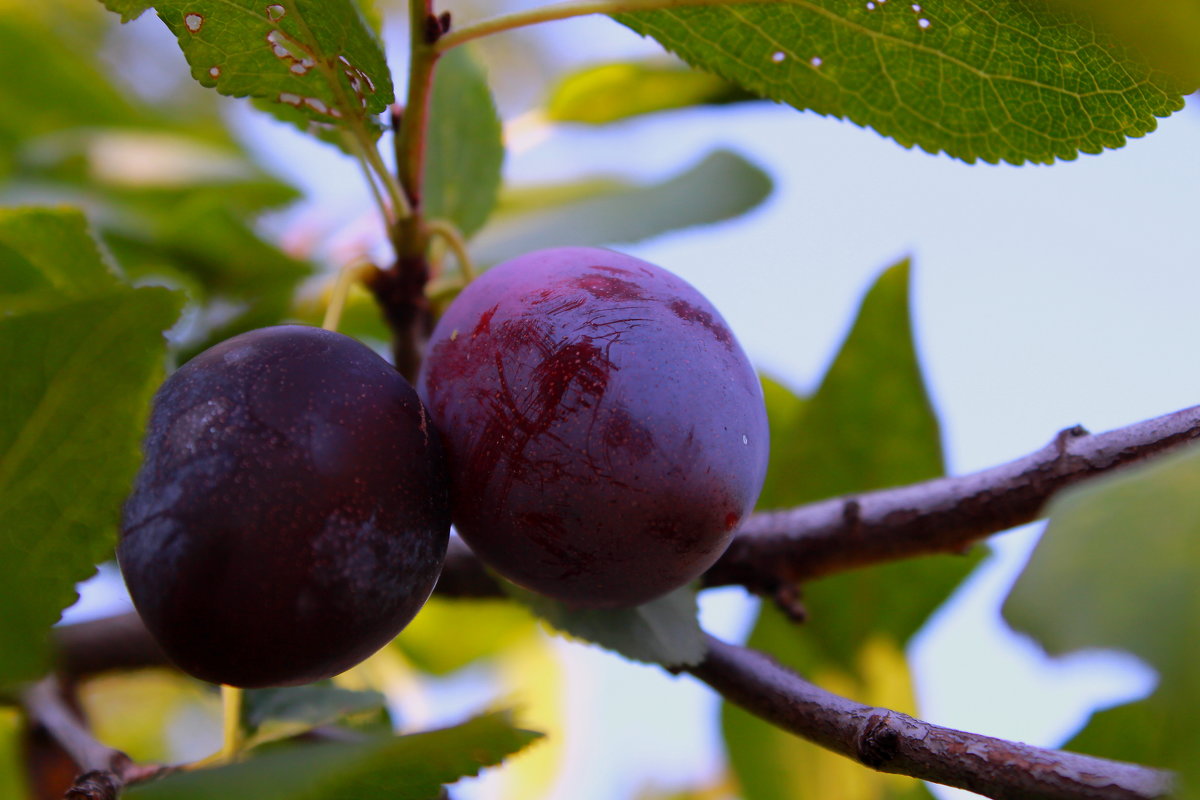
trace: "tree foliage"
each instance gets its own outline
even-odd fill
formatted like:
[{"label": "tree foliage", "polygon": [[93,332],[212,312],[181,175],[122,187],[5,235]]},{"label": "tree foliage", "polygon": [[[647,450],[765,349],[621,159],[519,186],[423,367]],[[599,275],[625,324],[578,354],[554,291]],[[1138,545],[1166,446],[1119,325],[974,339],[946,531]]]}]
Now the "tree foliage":
[{"label": "tree foliage", "polygon": [[[420,348],[421,327],[480,269],[542,246],[624,244],[736,218],[762,206],[773,191],[772,178],[748,157],[722,149],[656,183],[605,175],[522,187],[505,184],[506,131],[490,74],[469,41],[581,13],[606,13],[680,59],[607,63],[556,78],[539,111],[551,125],[618,126],[643,115],[726,110],[763,99],[866,126],[898,143],[972,163],[1048,164],[1114,149],[1151,132],[1200,82],[1200,12],[1183,0],[1130,11],[1129,3],[1064,0],[788,1],[636,0],[537,8],[464,24],[471,10],[413,3],[408,18],[408,79],[401,110],[383,46],[405,9],[354,0],[187,0],[47,0],[8,8],[0,18],[0,528],[0,795],[49,797],[26,770],[20,715],[45,726],[47,695],[28,688],[44,672],[71,670],[73,634],[50,630],[83,581],[112,556],[121,501],[131,485],[151,394],[169,370],[233,333],[290,320],[320,324],[337,270],[357,265],[268,235],[263,219],[300,196],[262,166],[232,128],[228,111],[242,103],[294,126],[356,159],[388,229],[393,261],[374,265],[347,299],[340,330],[380,346]],[[555,687],[541,624],[636,660],[706,676],[708,652],[692,586],[635,609],[585,612],[502,585],[454,548],[441,593],[394,643],[333,683],[254,693],[237,720],[252,744],[248,759],[218,768],[137,772],[125,761],[75,764],[119,776],[131,798],[437,798],[443,786],[510,759],[512,796],[534,796],[561,759],[554,714],[493,712],[429,731],[383,706],[438,676],[542,670],[542,694]],[[1051,525],[1004,608],[1007,621],[1055,654],[1105,646],[1133,653],[1157,670],[1160,685],[1146,700],[1098,713],[1070,748],[1176,772],[1179,796],[1198,796],[1200,608],[1196,453],[1187,453],[1061,493],[1046,512]],[[854,548],[856,498],[868,492],[933,481],[943,473],[941,434],[913,340],[907,261],[881,273],[815,393],[805,397],[764,375],[774,452],[758,510],[775,512],[842,496],[846,521],[840,548]],[[747,644],[834,693],[903,713],[917,713],[905,647],[982,559],[980,547],[964,558],[930,545],[927,555],[841,571],[804,584],[802,626],[796,580],[735,579],[765,597]],[[733,777],[695,797],[925,797],[920,781],[875,773],[870,740],[853,763],[754,715],[731,692],[721,725]],[[177,673],[119,672],[96,679],[85,669],[71,689],[99,731],[139,762],[176,760],[164,739],[171,714],[212,715],[213,699]],[[174,36],[183,57],[173,65],[154,64],[119,25],[152,12]],[[171,89],[154,96],[138,79],[155,69],[173,75]],[[46,726],[62,742],[87,734]]]}]

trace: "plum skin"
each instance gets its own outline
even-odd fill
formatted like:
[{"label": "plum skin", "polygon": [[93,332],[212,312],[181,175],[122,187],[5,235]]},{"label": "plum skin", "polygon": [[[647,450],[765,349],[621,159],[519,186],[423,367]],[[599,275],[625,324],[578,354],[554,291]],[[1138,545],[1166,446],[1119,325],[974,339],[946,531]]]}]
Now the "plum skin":
[{"label": "plum skin", "polygon": [[496,266],[471,283],[449,306],[433,333],[416,387],[444,438],[450,466],[454,528],[482,560],[505,577],[526,588],[579,607],[625,607],[643,603],[696,579],[724,552],[738,522],[752,509],[764,480],[768,450],[768,429],[760,382],[722,317],[696,289],[667,271],[631,256],[594,248],[561,248],[530,253]]},{"label": "plum skin", "polygon": [[283,325],[238,335],[196,356],[167,379],[156,395],[143,447],[144,461],[123,511],[118,559],[136,609],[169,658],[183,670],[203,680],[243,687],[296,685],[330,677],[360,662],[392,639],[425,603],[441,570],[450,527],[447,477],[441,445],[413,388],[383,359],[354,339],[317,328]]}]

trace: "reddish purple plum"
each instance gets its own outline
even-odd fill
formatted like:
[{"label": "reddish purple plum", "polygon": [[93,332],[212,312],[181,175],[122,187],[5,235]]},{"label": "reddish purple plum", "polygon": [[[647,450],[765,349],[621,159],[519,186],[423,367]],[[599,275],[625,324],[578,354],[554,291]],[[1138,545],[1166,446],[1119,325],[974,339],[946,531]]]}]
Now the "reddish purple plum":
[{"label": "reddish purple plum", "polygon": [[769,433],[759,380],[725,321],[707,300],[685,281],[650,263],[611,251],[588,248],[562,248],[531,253],[494,267],[476,280],[452,303],[436,327],[417,387],[445,441],[450,468],[453,517],[456,529],[482,560],[518,585],[580,607],[627,607],[645,602],[698,578],[725,550],[734,529],[754,505],[765,477]]},{"label": "reddish purple plum", "polygon": [[242,333],[204,352],[175,372],[158,391],[144,444],[144,462],[124,509],[118,557],[130,594],[145,623],[170,658],[183,670],[206,681],[244,687],[295,685],[327,678],[354,666],[392,639],[423,606],[441,570],[450,526],[448,483],[440,442],[414,389],[386,362],[366,346],[343,335],[311,327],[283,326]]}]

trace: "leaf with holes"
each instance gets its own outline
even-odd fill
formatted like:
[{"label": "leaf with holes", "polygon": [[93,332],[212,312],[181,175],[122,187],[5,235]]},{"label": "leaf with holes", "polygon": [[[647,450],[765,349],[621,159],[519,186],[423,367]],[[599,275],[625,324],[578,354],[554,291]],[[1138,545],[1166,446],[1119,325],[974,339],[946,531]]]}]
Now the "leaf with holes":
[{"label": "leaf with holes", "polygon": [[862,0],[795,0],[788,2],[691,6],[616,15],[616,19],[639,33],[651,36],[689,63],[740,84],[766,98],[870,127],[905,146],[945,153],[968,162],[1045,163],[1123,146],[1128,138],[1154,131],[1156,119],[1183,108],[1182,92],[1172,79],[1153,71],[1089,27],[1028,0]]},{"label": "leaf with holes", "polygon": [[105,0],[109,8],[130,19],[151,4],[178,40],[196,80],[227,95],[268,100],[286,122],[306,118],[310,123],[326,128],[368,126],[376,136],[379,130],[369,118],[384,111],[394,101],[394,91],[380,42],[354,0],[279,0],[161,0],[150,4]]}]

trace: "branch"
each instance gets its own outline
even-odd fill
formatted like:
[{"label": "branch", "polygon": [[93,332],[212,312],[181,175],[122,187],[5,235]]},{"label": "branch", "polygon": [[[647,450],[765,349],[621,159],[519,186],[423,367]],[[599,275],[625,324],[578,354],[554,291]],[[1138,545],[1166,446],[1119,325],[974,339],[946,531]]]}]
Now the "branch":
[{"label": "branch", "polygon": [[1044,748],[943,728],[890,710],[864,705],[820,689],[760,652],[732,645],[708,636],[708,653],[703,663],[687,670],[733,703],[776,726],[878,771],[899,774],[967,790],[1000,800],[1147,800],[1169,796],[1172,783],[1171,774],[1141,766]]},{"label": "branch", "polygon": [[782,587],[847,570],[900,559],[939,553],[959,553],[984,537],[1039,519],[1050,498],[1064,489],[1085,480],[1178,449],[1200,437],[1200,405],[1100,434],[1089,434],[1079,426],[1061,431],[1050,444],[1027,456],[980,472],[819,502],[788,510],[752,514],[739,529],[729,549],[704,577],[705,586],[739,584],[761,594],[773,594]]},{"label": "branch", "polygon": [[83,771],[64,795],[65,800],[116,800],[125,786],[158,777],[172,768],[159,765],[137,765],[124,753],[101,743],[95,738],[65,700],[58,679],[50,676],[32,685],[22,692],[22,702],[32,723],[42,728],[54,739]]}]

